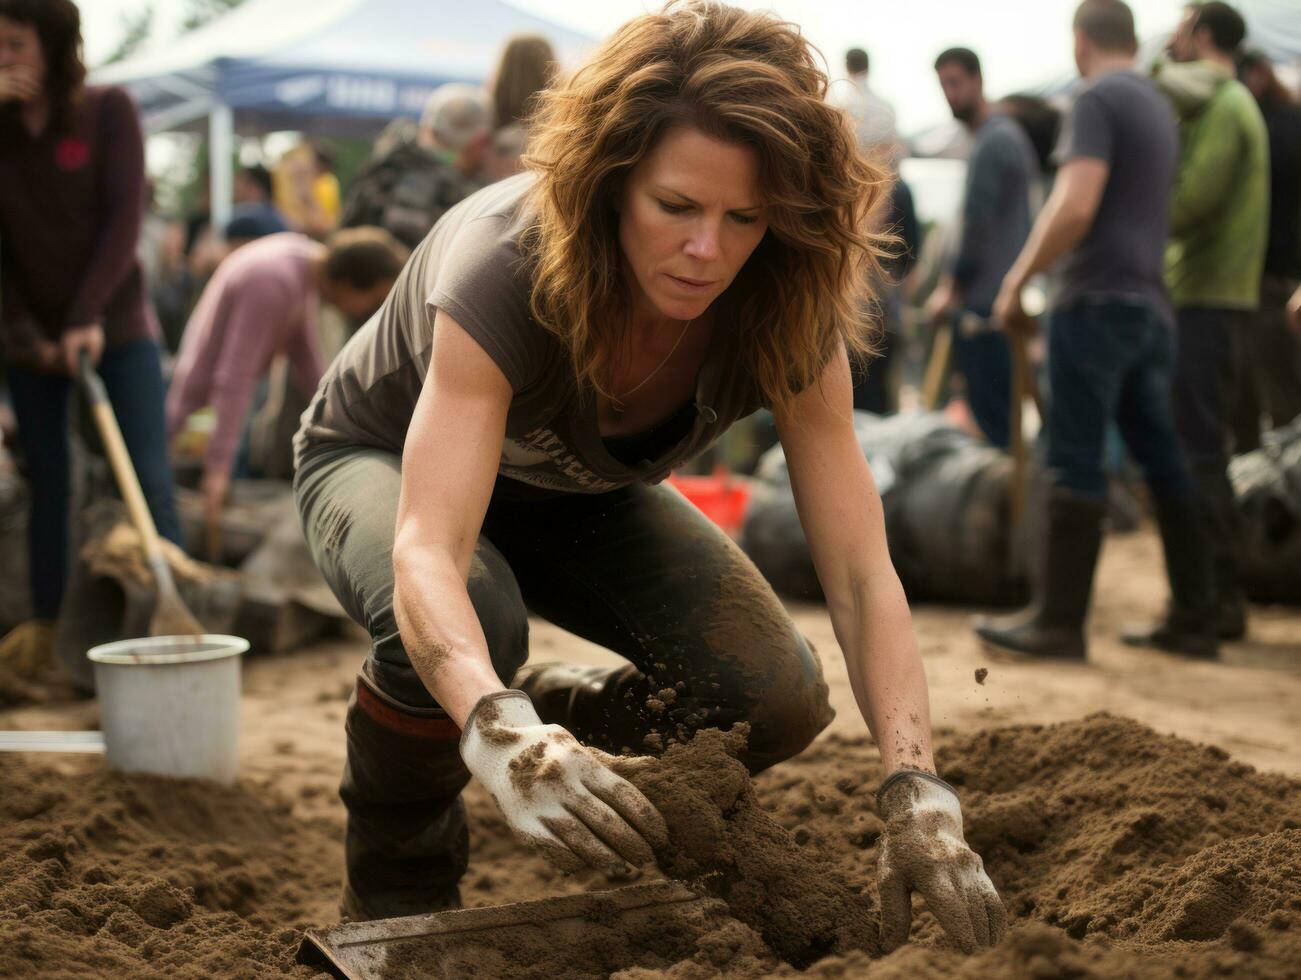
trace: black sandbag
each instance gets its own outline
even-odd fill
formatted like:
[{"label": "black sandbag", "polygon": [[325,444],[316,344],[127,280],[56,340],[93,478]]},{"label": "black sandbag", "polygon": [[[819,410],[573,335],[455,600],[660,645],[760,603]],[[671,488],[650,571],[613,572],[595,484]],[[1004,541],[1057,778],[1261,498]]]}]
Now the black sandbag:
[{"label": "black sandbag", "polygon": [[[1008,455],[979,441],[938,413],[916,413],[883,418],[864,412],[855,412],[855,431],[882,495],[888,541],[893,561],[909,598],[1003,605],[1022,603],[1029,595],[1025,570],[1012,541],[1009,506],[1012,463]],[[742,546],[777,590],[799,598],[815,598],[822,594],[798,519],[781,446],[769,450],[761,460],[742,535]]]},{"label": "black sandbag", "polygon": [[1243,526],[1242,569],[1243,586],[1252,601],[1301,604],[1301,417],[1292,423],[1263,435],[1261,448],[1237,457],[1231,462],[1229,472]]}]

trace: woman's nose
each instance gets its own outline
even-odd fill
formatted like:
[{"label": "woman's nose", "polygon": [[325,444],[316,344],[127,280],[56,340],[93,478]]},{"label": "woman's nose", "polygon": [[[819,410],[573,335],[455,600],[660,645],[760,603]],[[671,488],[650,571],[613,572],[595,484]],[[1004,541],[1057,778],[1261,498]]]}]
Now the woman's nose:
[{"label": "woman's nose", "polygon": [[718,259],[720,252],[719,229],[712,223],[702,223],[688,240],[685,248],[686,254],[693,258],[708,261]]}]

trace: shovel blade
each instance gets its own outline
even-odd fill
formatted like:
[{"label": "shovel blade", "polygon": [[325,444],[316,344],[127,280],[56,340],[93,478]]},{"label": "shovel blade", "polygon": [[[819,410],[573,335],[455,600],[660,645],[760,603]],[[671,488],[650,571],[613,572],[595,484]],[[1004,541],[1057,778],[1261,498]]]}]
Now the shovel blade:
[{"label": "shovel blade", "polygon": [[[637,947],[639,934],[645,934],[647,946],[663,957],[665,942],[682,944],[677,958],[688,958],[694,951],[694,939],[727,913],[721,902],[701,895],[677,882],[658,882],[603,891],[483,908],[467,909],[346,924],[321,932],[307,932],[298,950],[297,961],[351,980],[395,980],[400,977],[449,978],[497,975],[506,970],[514,974],[535,966],[539,975],[602,976],[635,963],[603,963],[614,945],[608,941],[610,930],[618,930],[623,950]],[[573,957],[573,964],[558,965],[556,957]]]}]

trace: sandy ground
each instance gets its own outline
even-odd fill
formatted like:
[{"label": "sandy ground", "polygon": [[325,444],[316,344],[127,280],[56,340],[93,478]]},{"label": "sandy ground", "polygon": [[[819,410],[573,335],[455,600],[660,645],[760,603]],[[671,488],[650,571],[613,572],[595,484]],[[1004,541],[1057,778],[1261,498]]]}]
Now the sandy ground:
[{"label": "sandy ground", "polygon": [[[961,733],[996,725],[1076,719],[1100,709],[1135,719],[1160,731],[1223,747],[1237,759],[1265,770],[1301,774],[1301,610],[1253,609],[1251,643],[1228,646],[1220,663],[1197,663],[1123,647],[1114,637],[1121,625],[1157,615],[1164,601],[1165,590],[1156,536],[1143,532],[1109,540],[1097,583],[1090,663],[1079,666],[1026,665],[995,660],[982,650],[967,627],[973,611],[926,606],[915,609],[916,631],[930,682],[935,726]],[[367,643],[358,632],[292,654],[246,662],[241,750],[245,785],[254,792],[265,789],[292,802],[294,817],[342,828],[342,808],[335,795],[344,749],[342,723],[345,704]],[[791,613],[822,655],[838,719],[822,739],[860,735],[864,731],[825,609],[812,605],[795,605]],[[95,728],[95,705],[80,701],[0,712],[0,728]],[[541,621],[533,624],[533,659],[603,662],[613,656]],[[304,914],[309,921],[334,921],[337,894],[331,889],[311,898]],[[510,852],[476,854],[470,881],[509,868]],[[86,760],[49,758],[54,767],[77,771]],[[984,684],[976,684],[975,671],[989,668]]]}]

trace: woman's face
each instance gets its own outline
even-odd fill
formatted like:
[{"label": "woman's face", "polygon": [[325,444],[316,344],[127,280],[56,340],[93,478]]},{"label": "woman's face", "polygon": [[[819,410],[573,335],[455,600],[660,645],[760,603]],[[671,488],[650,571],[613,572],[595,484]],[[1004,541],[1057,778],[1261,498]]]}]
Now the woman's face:
[{"label": "woman's face", "polygon": [[678,320],[691,320],[701,315],[729,286],[768,230],[759,183],[758,153],[743,144],[718,140],[689,125],[671,128],[629,175],[619,207],[619,238],[634,299],[634,310]]},{"label": "woman's face", "polygon": [[[36,30],[33,25],[17,22],[0,15],[0,73],[11,79],[21,78],[25,83],[20,90],[25,92],[34,87],[33,97],[44,86],[46,74],[45,56]],[[30,96],[21,100],[27,101]]]}]

